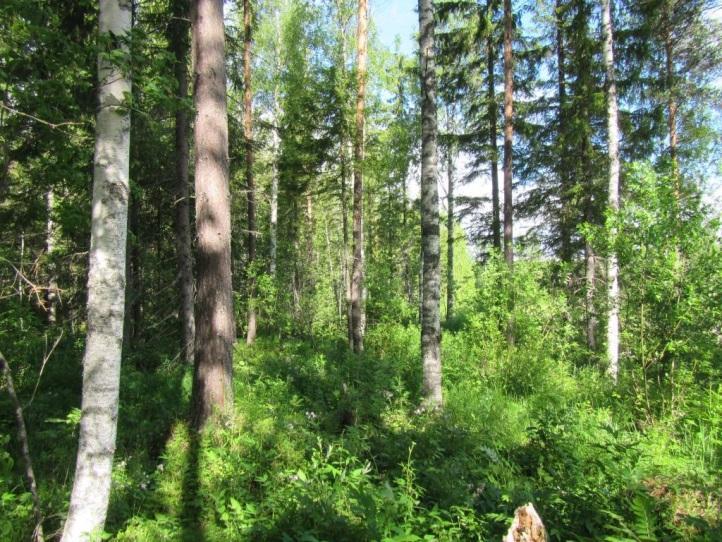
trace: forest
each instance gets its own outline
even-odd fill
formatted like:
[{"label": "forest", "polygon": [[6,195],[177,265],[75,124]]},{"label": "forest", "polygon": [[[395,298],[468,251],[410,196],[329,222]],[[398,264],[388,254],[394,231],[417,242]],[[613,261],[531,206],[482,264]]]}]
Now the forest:
[{"label": "forest", "polygon": [[719,0],[1,0],[0,5],[0,541],[77,542],[378,541],[631,542],[722,541],[722,5]]}]

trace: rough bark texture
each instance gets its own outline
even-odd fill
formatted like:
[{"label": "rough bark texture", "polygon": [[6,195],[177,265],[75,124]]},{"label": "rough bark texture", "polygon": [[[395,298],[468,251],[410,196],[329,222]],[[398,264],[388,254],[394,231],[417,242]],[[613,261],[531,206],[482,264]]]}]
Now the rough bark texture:
[{"label": "rough bark texture", "polygon": [[[91,533],[102,530],[106,517],[111,484],[111,475],[116,439],[125,296],[126,247],[129,182],[130,111],[123,104],[131,89],[130,79],[120,70],[109,62],[106,55],[98,55],[99,103],[96,119],[91,231],[91,239],[89,255],[87,335],[83,366],[82,404],[76,469],[68,514],[62,537],[65,542],[86,540]],[[131,0],[100,0],[99,33],[102,37],[127,35],[131,29]],[[112,40],[115,47],[126,48],[122,40]]]},{"label": "rough bark texture", "polygon": [[558,173],[560,184],[560,208],[559,213],[560,259],[564,262],[570,263],[572,259],[572,226],[570,216],[571,212],[570,191],[570,178],[569,173],[567,139],[566,132],[567,128],[566,77],[565,71],[566,57],[562,7],[561,0],[555,1],[557,72],[558,96],[558,126],[559,148]]},{"label": "rough bark texture", "polygon": [[[496,50],[493,37],[489,36],[487,39],[487,91],[488,103],[489,141],[491,149],[491,162],[492,206],[492,226],[493,246],[497,249],[501,249],[500,199],[499,194],[498,163],[497,126],[497,109],[495,85],[495,74]],[[493,3],[491,0],[489,3],[490,9]],[[488,17],[491,18],[491,12]]]},{"label": "rough bark texture", "polygon": [[[253,171],[254,158],[253,139],[252,77],[251,73],[252,29],[252,16],[250,0],[243,0],[244,20],[244,50],[243,54],[244,62],[243,72],[244,88],[244,128],[245,150],[245,176],[247,191],[248,232],[248,260],[249,270],[254,273],[253,266],[256,256],[256,216],[255,183]],[[250,345],[255,341],[257,330],[255,303],[255,279],[252,274],[248,287],[248,318],[246,343]]]},{"label": "rough bark texture", "polygon": [[440,243],[437,156],[437,120],[434,42],[434,13],[432,0],[419,0],[419,37],[422,104],[422,152],[421,175],[421,215],[422,255],[421,348],[423,367],[424,395],[427,408],[436,408],[442,405],[440,334]]},{"label": "rough bark texture", "polygon": [[8,393],[13,404],[17,428],[21,454],[25,468],[24,473],[33,504],[34,519],[36,525],[33,534],[33,540],[36,542],[43,542],[44,538],[42,523],[42,511],[29,446],[29,441],[22,408],[21,404],[16,394],[11,369],[4,355],[0,351],[0,372],[4,377]]},{"label": "rough bark texture", "polygon": [[54,212],[54,192],[52,188],[46,192],[46,210],[47,214],[46,225],[46,254],[48,258],[48,288],[45,295],[45,308],[48,325],[54,325],[57,321],[57,304],[59,300],[59,291],[56,272],[56,266],[53,260],[53,253],[55,249],[56,239],[55,225],[53,216]]},{"label": "rough bark texture", "polygon": [[513,25],[511,0],[504,0],[504,166],[504,253],[506,262],[510,267],[513,263],[513,215],[512,192],[512,151],[513,129],[513,63],[512,40]]},{"label": "rough bark texture", "polygon": [[228,157],[228,137],[224,43],[223,0],[195,0],[192,18],[194,48],[196,122],[195,120],[195,168],[197,248],[197,279],[195,365],[193,385],[193,421],[196,428],[201,428],[216,410],[223,411],[232,405],[232,356],[235,333],[231,278],[231,232]]},{"label": "rough bark texture", "polygon": [[352,348],[355,353],[363,351],[365,312],[363,295],[365,267],[364,245],[363,210],[363,172],[365,123],[364,116],[367,71],[368,7],[368,0],[358,0],[357,52],[357,95],[355,115],[355,122],[356,130],[354,143],[353,194],[353,260],[351,280],[351,288]]},{"label": "rough bark texture", "polygon": [[[176,195],[174,225],[179,288],[179,318],[181,326],[181,354],[184,361],[189,364],[193,364],[195,335],[193,262],[190,217],[189,170],[189,119],[185,105],[180,103],[175,115],[175,153]],[[184,103],[188,97],[188,77],[189,29],[186,20],[189,14],[189,0],[175,0],[173,5],[174,15],[170,32],[171,45],[175,58],[175,74],[178,86],[178,100]]]},{"label": "rough bark texture", "polygon": [[[607,88],[608,155],[609,163],[608,209],[615,214],[619,209],[619,182],[620,172],[618,108],[613,46],[613,34],[611,12],[611,0],[602,0],[602,10],[604,61],[606,70]],[[607,286],[608,308],[607,343],[608,373],[615,382],[618,380],[619,366],[619,288],[618,275],[619,271],[616,251],[613,244],[608,257],[607,268]],[[616,230],[613,226],[610,230],[611,240],[615,240]]]},{"label": "rough bark texture", "polygon": [[545,527],[540,517],[531,503],[516,509],[514,519],[510,528],[506,536],[504,537],[503,542],[547,542],[548,539]]},{"label": "rough bark texture", "polygon": [[453,146],[450,144],[447,154],[447,259],[447,307],[446,318],[447,322],[451,321],[454,315],[455,288],[454,273],[454,209],[455,205],[454,194],[454,165]]}]

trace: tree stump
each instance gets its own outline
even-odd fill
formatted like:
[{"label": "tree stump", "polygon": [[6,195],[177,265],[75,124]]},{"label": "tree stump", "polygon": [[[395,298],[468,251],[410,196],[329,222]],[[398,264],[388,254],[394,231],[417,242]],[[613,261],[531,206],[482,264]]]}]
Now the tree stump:
[{"label": "tree stump", "polygon": [[514,519],[508,532],[502,542],[547,542],[548,539],[545,527],[540,517],[531,503],[516,509]]}]

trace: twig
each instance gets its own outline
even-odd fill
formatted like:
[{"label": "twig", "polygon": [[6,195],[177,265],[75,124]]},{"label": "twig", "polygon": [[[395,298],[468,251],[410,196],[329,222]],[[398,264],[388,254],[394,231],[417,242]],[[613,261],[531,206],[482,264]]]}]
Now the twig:
[{"label": "twig", "polygon": [[29,118],[49,127],[52,129],[56,129],[60,128],[64,126],[81,125],[85,124],[85,122],[77,122],[67,121],[59,123],[53,123],[39,118],[32,115],[15,109],[0,101],[0,107],[6,110],[15,114]]},{"label": "twig", "polygon": [[[40,372],[30,399],[26,407],[27,408],[32,404],[38,388],[41,379],[46,365],[50,358],[63,336],[64,332],[61,328],[60,335],[55,339],[54,343],[49,352],[45,354],[42,363]],[[46,336],[46,349],[47,347],[47,334]]]},{"label": "twig", "polygon": [[21,452],[25,465],[25,475],[31,494],[36,525],[34,531],[33,536],[34,542],[44,542],[44,538],[42,526],[42,515],[40,502],[38,494],[36,481],[33,468],[29,449],[28,438],[26,427],[24,420],[22,408],[15,391],[11,371],[7,361],[0,351],[0,369],[5,377],[7,389],[14,406],[19,441],[21,446]]}]

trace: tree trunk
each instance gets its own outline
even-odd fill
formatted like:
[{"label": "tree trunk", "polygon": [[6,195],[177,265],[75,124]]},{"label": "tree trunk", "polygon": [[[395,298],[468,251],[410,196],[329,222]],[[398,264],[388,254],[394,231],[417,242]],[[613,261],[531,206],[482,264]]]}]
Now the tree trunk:
[{"label": "tree trunk", "polygon": [[244,86],[244,127],[245,153],[245,172],[247,191],[248,223],[248,269],[250,273],[250,278],[248,288],[248,319],[246,343],[250,345],[255,341],[257,330],[255,303],[255,270],[253,266],[256,256],[256,217],[255,184],[253,169],[254,158],[253,139],[252,79],[251,72],[252,26],[252,16],[250,0],[243,0],[244,32],[244,50],[243,54],[244,62],[243,72]]},{"label": "tree trunk", "polygon": [[194,293],[193,263],[190,218],[189,172],[189,120],[185,102],[188,97],[188,76],[187,67],[189,48],[187,18],[189,14],[189,5],[187,0],[175,0],[173,7],[173,19],[171,23],[171,45],[175,58],[175,74],[178,86],[178,103],[175,118],[175,155],[176,189],[175,216],[176,253],[178,269],[179,291],[179,309],[181,329],[181,357],[189,365],[193,363],[194,356],[195,324],[193,303]]},{"label": "tree trunk", "polygon": [[[109,61],[104,52],[98,56],[98,108],[97,113],[92,206],[91,239],[89,254],[87,337],[83,365],[82,405],[75,476],[68,514],[62,537],[65,542],[87,540],[91,533],[101,531],[106,519],[111,483],[111,475],[116,439],[125,296],[126,245],[129,184],[130,111],[125,104],[126,97],[131,91],[131,81],[123,71]],[[128,35],[131,29],[131,2],[118,0],[100,0],[99,21],[99,36],[104,37]],[[126,55],[127,47],[118,39],[111,41]]]},{"label": "tree trunk", "polygon": [[224,46],[223,0],[195,0],[192,16],[194,50],[196,120],[195,125],[195,164],[198,291],[196,305],[197,319],[193,389],[193,424],[200,429],[216,410],[224,411],[232,406],[232,356],[235,331],[231,276],[231,232],[228,160],[228,135]]},{"label": "tree trunk", "polygon": [[558,172],[560,187],[560,211],[559,224],[560,246],[560,258],[563,262],[572,263],[572,227],[570,223],[571,210],[570,193],[570,181],[568,167],[568,149],[566,144],[567,140],[566,103],[566,86],[565,67],[566,61],[562,7],[561,0],[556,0],[555,4],[556,26],[556,42],[558,85],[558,140],[559,149]]},{"label": "tree trunk", "polygon": [[433,409],[441,406],[443,401],[441,384],[442,376],[440,342],[440,247],[437,157],[437,118],[434,43],[434,17],[433,0],[419,0],[419,29],[420,65],[422,100],[421,222],[422,254],[421,348],[423,367],[424,394],[426,406]]},{"label": "tree trunk", "polygon": [[[497,125],[497,108],[495,86],[495,75],[494,70],[496,58],[496,49],[494,43],[493,36],[489,35],[487,39],[487,91],[488,103],[489,141],[491,149],[491,162],[492,206],[492,229],[493,245],[495,249],[501,250],[500,198],[499,193],[498,166]],[[488,5],[490,11],[494,0],[490,0]],[[488,17],[491,18],[491,10]]]},{"label": "tree trunk", "polygon": [[46,193],[46,210],[47,214],[46,225],[46,250],[48,274],[48,288],[45,295],[45,307],[48,325],[54,325],[57,321],[57,310],[58,294],[59,290],[57,281],[56,266],[53,256],[56,243],[56,230],[53,217],[55,197],[53,189],[51,187]]},{"label": "tree trunk", "polygon": [[512,192],[512,150],[513,128],[513,62],[512,39],[513,26],[511,0],[504,0],[504,133],[504,253],[507,264],[511,267],[513,263],[513,215]]},{"label": "tree trunk", "polygon": [[365,312],[363,291],[364,287],[365,262],[364,253],[363,198],[363,173],[365,124],[364,119],[367,67],[367,42],[368,34],[367,21],[368,11],[367,0],[358,0],[357,54],[357,96],[355,116],[356,131],[354,144],[353,193],[353,259],[351,285],[352,348],[354,352],[362,352],[363,348]]},{"label": "tree trunk", "polygon": [[[597,347],[597,318],[595,304],[596,280],[596,255],[591,243],[587,240],[585,243],[585,275],[586,291],[585,296],[586,318],[586,331],[587,345],[590,350],[596,351]],[[589,215],[586,220],[590,223],[591,218]]]},{"label": "tree trunk", "polygon": [[[619,209],[619,184],[620,170],[618,108],[613,46],[613,34],[611,12],[611,0],[602,0],[602,13],[604,41],[604,60],[606,69],[607,89],[608,154],[609,162],[608,210],[614,215]],[[608,372],[615,383],[618,379],[619,365],[619,302],[618,263],[614,243],[616,236],[616,229],[613,225],[610,229],[611,246],[608,258],[607,268],[608,310],[607,343]]]},{"label": "tree trunk", "polygon": [[[270,230],[269,234],[270,252],[269,272],[275,279],[277,264],[277,251],[278,243],[277,239],[278,225],[278,208],[279,174],[278,164],[280,153],[280,136],[281,110],[279,85],[277,81],[274,87],[273,99],[274,123],[272,133],[272,142],[273,152],[270,209]],[[276,60],[276,69],[275,78],[281,78],[281,33],[280,12],[277,8],[274,12],[274,27],[276,34],[274,41]]]},{"label": "tree trunk", "polygon": [[[451,142],[447,154],[447,181],[448,185],[447,190],[447,291],[447,306],[446,319],[447,323],[452,320],[454,313],[455,287],[454,276],[454,208],[455,204],[454,195],[454,176],[453,150]],[[450,121],[450,127],[452,126]]]},{"label": "tree trunk", "polygon": [[0,372],[5,378],[7,390],[13,404],[22,458],[25,465],[25,476],[32,499],[35,524],[33,535],[34,542],[44,542],[44,537],[42,523],[42,511],[29,446],[29,440],[25,423],[22,406],[16,394],[11,370],[7,361],[0,351]]}]

